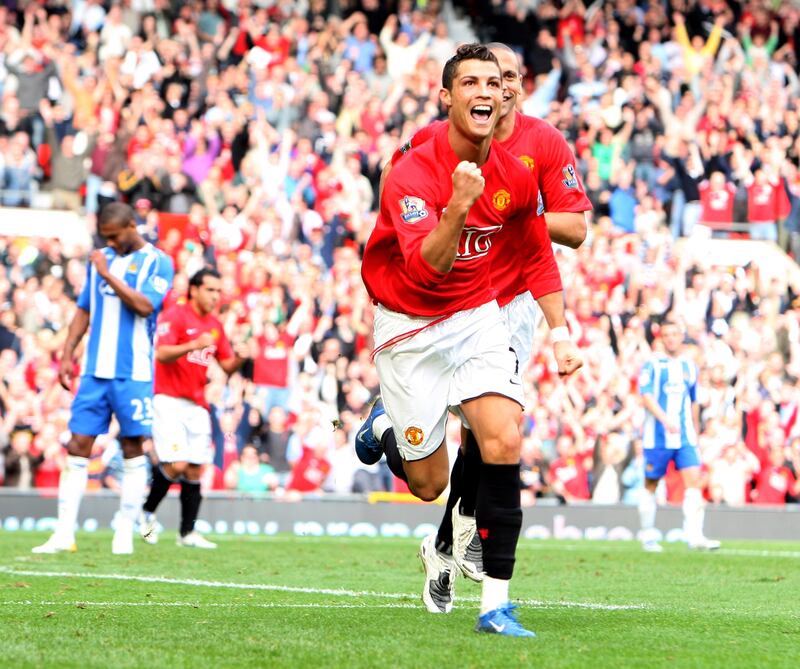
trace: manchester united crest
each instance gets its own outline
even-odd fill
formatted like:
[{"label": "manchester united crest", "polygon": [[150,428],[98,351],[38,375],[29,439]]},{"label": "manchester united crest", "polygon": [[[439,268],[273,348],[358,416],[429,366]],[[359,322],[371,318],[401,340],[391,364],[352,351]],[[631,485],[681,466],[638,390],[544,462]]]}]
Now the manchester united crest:
[{"label": "manchester united crest", "polygon": [[527,166],[529,170],[533,171],[535,167],[535,162],[533,158],[527,155],[523,155],[518,158]]},{"label": "manchester united crest", "polygon": [[424,438],[424,434],[421,428],[414,426],[410,426],[404,431],[404,436],[406,440],[410,445],[414,446],[418,446],[422,443]]},{"label": "manchester united crest", "polygon": [[500,189],[494,193],[492,200],[494,207],[499,211],[503,211],[509,207],[511,197],[509,192],[504,189]]}]

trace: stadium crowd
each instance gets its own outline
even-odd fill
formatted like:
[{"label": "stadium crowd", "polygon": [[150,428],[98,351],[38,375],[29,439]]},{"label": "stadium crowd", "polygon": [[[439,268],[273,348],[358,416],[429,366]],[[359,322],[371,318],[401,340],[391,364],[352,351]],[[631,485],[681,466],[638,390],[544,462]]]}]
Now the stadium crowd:
[{"label": "stadium crowd", "polygon": [[[703,237],[749,237],[775,242],[800,259],[800,10],[788,3],[691,0],[667,2],[518,0],[458,2],[398,0],[267,2],[135,0],[5,2],[0,8],[0,173],[4,207],[44,206],[76,211],[92,233],[101,205],[120,198],[134,206],[143,234],[173,256],[177,271],[171,301],[184,297],[189,275],[209,263],[223,275],[223,322],[232,341],[248,341],[253,359],[227,383],[222,370],[212,370],[208,393],[213,415],[215,460],[205,483],[208,488],[285,495],[382,491],[396,485],[384,464],[364,467],[351,448],[363,409],[379,383],[370,358],[372,309],[360,279],[360,251],[375,220],[380,168],[400,143],[441,113],[437,98],[442,65],[462,39],[503,40],[519,51],[526,71],[523,111],[552,121],[570,141],[594,209],[587,241],[578,251],[558,248],[572,335],[582,348],[586,365],[565,383],[556,375],[545,329],[537,334],[536,357],[525,371],[526,397],[522,485],[525,504],[550,496],[566,502],[635,503],[645,477],[639,437],[644,415],[637,394],[637,372],[657,341],[659,324],[669,311],[685,324],[688,346],[700,369],[701,449],[707,499],[718,504],[782,504],[800,499],[800,287],[757,266],[721,267],[691,249]],[[24,488],[57,486],[71,397],[57,382],[57,360],[82,282],[88,249],[51,238],[0,236],[0,394],[3,485]],[[121,458],[112,433],[95,444],[90,487],[116,487]],[[681,500],[680,478],[668,476],[664,497]],[[447,429],[453,448],[460,435],[455,418]]]}]

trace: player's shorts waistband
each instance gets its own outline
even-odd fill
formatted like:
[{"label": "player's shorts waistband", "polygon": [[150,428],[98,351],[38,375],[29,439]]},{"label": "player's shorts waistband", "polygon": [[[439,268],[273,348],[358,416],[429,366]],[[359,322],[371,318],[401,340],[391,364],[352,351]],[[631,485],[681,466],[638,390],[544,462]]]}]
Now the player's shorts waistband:
[{"label": "player's shorts waistband", "polygon": [[412,316],[391,310],[378,303],[377,312],[384,317],[390,319],[398,324],[397,328],[401,332],[389,340],[378,344],[372,354],[372,359],[383,350],[409,338],[424,330],[444,322],[453,323],[466,318],[475,318],[476,313],[485,312],[487,318],[493,313],[499,313],[499,307],[496,300],[492,300],[479,306],[436,317],[422,317]]},{"label": "player's shorts waistband", "polygon": [[434,317],[413,316],[399,312],[394,311],[380,304],[377,305],[377,309],[389,316],[396,321],[407,321],[412,328],[417,328],[422,327],[447,320],[458,320],[470,316],[479,310],[488,309],[497,309],[499,308],[496,300],[492,300],[481,305],[472,308],[460,310],[452,313]]}]

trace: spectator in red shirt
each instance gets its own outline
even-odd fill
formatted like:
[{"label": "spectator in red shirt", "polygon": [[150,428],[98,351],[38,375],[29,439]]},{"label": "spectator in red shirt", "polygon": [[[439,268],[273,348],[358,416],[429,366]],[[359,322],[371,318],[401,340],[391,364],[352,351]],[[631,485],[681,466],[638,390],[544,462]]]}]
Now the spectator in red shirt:
[{"label": "spectator in red shirt", "polygon": [[556,448],[559,457],[551,463],[547,476],[550,487],[563,502],[588,501],[590,497],[588,472],[584,464],[584,458],[580,455],[574,438],[569,435],[563,435],[557,440]]},{"label": "spectator in red shirt", "polygon": [[763,467],[757,478],[756,486],[751,495],[753,502],[758,504],[773,505],[783,505],[787,500],[787,495],[794,496],[800,494],[800,485],[792,471],[785,463],[784,449],[779,446],[774,446],[770,449],[768,466]]},{"label": "spectator in red shirt", "polygon": [[733,222],[733,211],[736,188],[733,183],[729,182],[723,172],[717,171],[711,173],[710,177],[699,184],[699,188],[702,211],[700,219],[700,223],[720,232],[716,232],[715,236],[727,236],[726,230]]},{"label": "spectator in red shirt", "polygon": [[783,185],[779,179],[770,177],[764,169],[758,169],[746,179],[748,206],[748,218],[750,235],[752,239],[777,242],[777,220],[788,215],[788,198]]},{"label": "spectator in red shirt", "polygon": [[277,326],[270,322],[266,322],[263,333],[256,337],[257,353],[253,360],[253,380],[256,386],[256,393],[261,402],[259,409],[264,417],[268,416],[272,408],[277,406],[287,410],[290,391],[290,382],[296,373],[296,363],[293,352],[295,338],[283,324]]}]

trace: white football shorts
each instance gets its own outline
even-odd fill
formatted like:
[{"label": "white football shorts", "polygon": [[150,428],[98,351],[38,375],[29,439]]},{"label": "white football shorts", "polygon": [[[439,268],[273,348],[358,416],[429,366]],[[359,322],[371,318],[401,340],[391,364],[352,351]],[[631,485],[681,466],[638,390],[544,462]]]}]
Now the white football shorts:
[{"label": "white football shorts", "polygon": [[[394,429],[401,456],[408,461],[423,459],[433,453],[444,440],[448,410],[450,406],[461,416],[458,406],[463,402],[487,394],[500,394],[524,406],[523,388],[516,371],[516,355],[511,348],[507,326],[495,300],[476,308],[462,311],[440,322],[436,319],[411,317],[377,306],[374,322],[375,349],[397,338],[397,342],[381,350],[374,357],[379,376],[383,403]],[[415,331],[415,335],[403,338],[404,334]]]},{"label": "white football shorts", "polygon": [[510,302],[501,308],[501,312],[506,320],[512,348],[516,354],[519,362],[519,372],[522,373],[527,367],[530,362],[534,334],[544,315],[532,295],[528,290],[518,295]]},{"label": "white football shorts", "polygon": [[205,408],[187,399],[174,397],[162,394],[155,394],[153,401],[154,411],[152,437],[156,453],[160,462],[187,462],[200,465],[211,462],[213,455],[211,440],[211,423],[209,413]]}]

